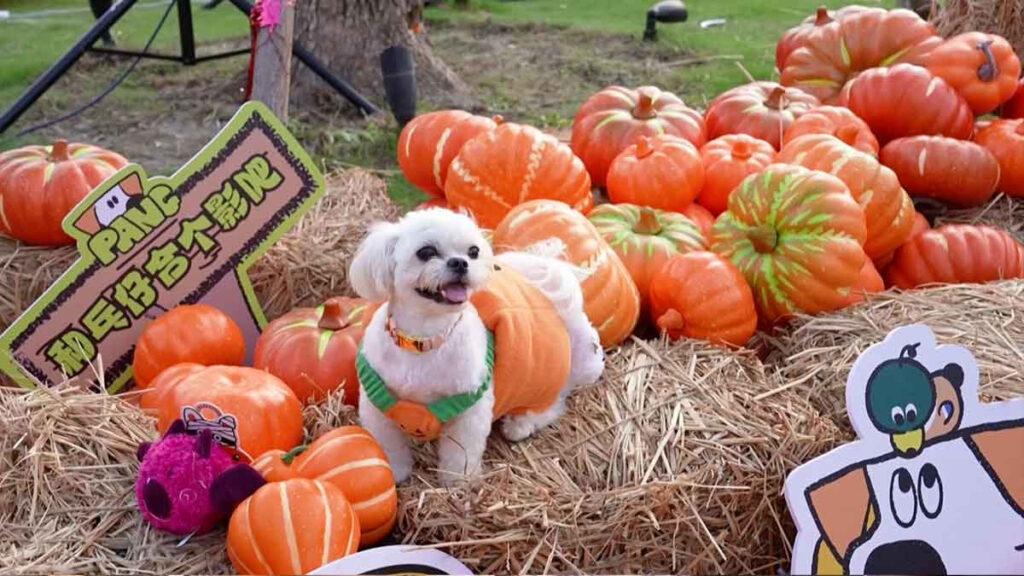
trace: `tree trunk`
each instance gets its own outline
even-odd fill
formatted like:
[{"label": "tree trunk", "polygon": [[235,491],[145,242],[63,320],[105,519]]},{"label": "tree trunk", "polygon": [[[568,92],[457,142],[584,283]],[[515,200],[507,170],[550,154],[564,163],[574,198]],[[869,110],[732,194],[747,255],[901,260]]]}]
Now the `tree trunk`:
[{"label": "tree trunk", "polygon": [[[296,3],[295,39],[319,57],[331,72],[349,83],[365,96],[386,109],[380,61],[381,52],[392,46],[401,45],[407,47],[414,57],[418,96],[441,106],[471,108],[474,103],[469,89],[447,65],[433,53],[422,20],[422,0],[301,0]],[[311,97],[324,94],[330,88],[306,67],[299,64],[294,67],[293,100],[308,103]]]}]

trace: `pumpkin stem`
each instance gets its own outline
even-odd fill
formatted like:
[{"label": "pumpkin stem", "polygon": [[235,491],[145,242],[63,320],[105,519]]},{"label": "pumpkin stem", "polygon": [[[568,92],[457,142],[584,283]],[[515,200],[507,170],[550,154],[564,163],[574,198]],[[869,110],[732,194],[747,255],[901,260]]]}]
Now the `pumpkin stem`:
[{"label": "pumpkin stem", "polygon": [[669,309],[657,319],[656,324],[661,332],[670,334],[679,334],[685,327],[685,321],[681,314],[675,309]]},{"label": "pumpkin stem", "polygon": [[737,139],[733,144],[731,150],[732,157],[738,160],[747,160],[752,156],[753,152],[751,144],[747,139]]},{"label": "pumpkin stem", "polygon": [[293,460],[300,454],[304,452],[308,447],[308,446],[304,444],[295,447],[290,450],[282,455],[281,459],[283,463],[287,465],[291,465]]},{"label": "pumpkin stem", "polygon": [[652,208],[645,206],[640,206],[639,220],[633,229],[635,233],[647,235],[656,235],[662,231],[662,227],[656,213]]},{"label": "pumpkin stem", "polygon": [[502,115],[497,114],[493,116],[492,115],[492,119],[497,125],[501,125],[504,123],[504,119]]},{"label": "pumpkin stem", "polygon": [[765,101],[765,106],[769,108],[769,109],[778,110],[782,108],[783,99],[786,92],[784,87],[778,86],[773,88]]},{"label": "pumpkin stem", "polygon": [[832,17],[829,14],[826,6],[822,5],[817,8],[814,22],[815,26],[821,26],[825,25],[834,21]]},{"label": "pumpkin stem", "polygon": [[640,90],[637,104],[632,111],[632,115],[638,119],[650,119],[656,117],[657,114],[653,107],[653,99],[650,93],[646,90]]},{"label": "pumpkin stem", "polygon": [[52,145],[49,159],[54,162],[68,161],[70,157],[68,151],[68,141],[64,139],[57,139]]},{"label": "pumpkin stem", "polygon": [[645,158],[653,153],[654,149],[650,140],[648,137],[642,135],[637,137],[636,148],[636,157],[639,159]]},{"label": "pumpkin stem", "polygon": [[976,47],[982,51],[986,61],[978,68],[977,75],[983,82],[989,82],[995,79],[999,74],[999,67],[991,50],[992,40],[988,40],[983,42],[979,42]]},{"label": "pumpkin stem", "polygon": [[338,331],[348,327],[350,323],[349,319],[345,315],[339,302],[333,299],[325,302],[322,316],[318,322],[318,328],[322,330]]},{"label": "pumpkin stem", "polygon": [[769,253],[775,250],[778,240],[778,234],[774,227],[766,225],[762,225],[749,230],[748,237],[756,251],[760,253]]}]

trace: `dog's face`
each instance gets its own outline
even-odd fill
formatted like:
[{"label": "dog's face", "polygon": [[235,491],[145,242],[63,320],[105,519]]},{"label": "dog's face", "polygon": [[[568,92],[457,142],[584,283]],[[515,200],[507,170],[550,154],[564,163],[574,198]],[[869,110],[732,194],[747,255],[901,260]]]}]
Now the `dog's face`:
[{"label": "dog's face", "polygon": [[385,223],[374,226],[359,248],[350,267],[349,276],[352,286],[362,297],[373,300],[389,300],[392,305],[430,316],[456,313],[466,305],[474,290],[481,288],[487,281],[493,269],[493,256],[490,246],[477,226],[468,216],[443,209],[431,209],[411,212],[396,223]]}]

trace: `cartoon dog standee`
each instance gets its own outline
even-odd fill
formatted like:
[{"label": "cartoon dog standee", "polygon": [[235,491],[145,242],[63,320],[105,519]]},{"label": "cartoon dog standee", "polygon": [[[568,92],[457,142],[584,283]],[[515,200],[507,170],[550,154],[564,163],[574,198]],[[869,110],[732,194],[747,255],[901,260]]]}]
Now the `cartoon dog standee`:
[{"label": "cartoon dog standee", "polygon": [[858,439],[794,469],[786,481],[786,498],[798,530],[793,552],[792,574],[1024,574],[1024,399],[982,404],[977,397],[979,371],[969,351],[957,346],[938,346],[928,326],[916,325],[899,328],[862,354],[851,371],[846,388],[847,409]]}]

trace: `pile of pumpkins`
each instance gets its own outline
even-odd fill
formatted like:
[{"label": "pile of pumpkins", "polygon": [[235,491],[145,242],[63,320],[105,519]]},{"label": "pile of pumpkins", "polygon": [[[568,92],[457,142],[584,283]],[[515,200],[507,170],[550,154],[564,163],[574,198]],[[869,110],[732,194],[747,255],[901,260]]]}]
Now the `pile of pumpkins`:
[{"label": "pile of pumpkins", "polygon": [[[269,324],[258,339],[252,366],[245,366],[246,347],[240,328],[225,312],[206,304],[178,305],[147,324],[136,343],[132,368],[140,407],[155,417],[158,431],[163,434],[182,418],[187,426],[211,431],[213,439],[223,445],[236,461],[249,464],[268,482],[235,508],[228,523],[227,552],[238,574],[295,574],[307,572],[387,537],[397,518],[397,491],[386,455],[368,431],[356,426],[337,427],[304,446],[303,404],[321,402],[337,389],[352,406],[359,397],[354,363],[358,344],[377,306],[358,299],[333,298],[317,308],[298,308]],[[297,536],[296,546],[283,546],[281,536],[286,531]]]},{"label": "pile of pumpkins", "polygon": [[[404,127],[398,143],[398,162],[409,181],[433,197],[425,205],[465,210],[491,232],[495,251],[522,250],[541,242],[559,245],[565,258],[581,269],[586,311],[606,347],[622,342],[646,319],[672,339],[683,336],[741,347],[759,327],[773,328],[798,313],[813,314],[847,307],[888,286],[907,289],[933,283],[976,283],[1024,276],[1024,247],[1006,232],[985,226],[947,225],[934,229],[916,209],[912,197],[957,207],[982,206],[999,190],[1011,197],[1024,197],[1024,89],[1020,60],[1008,42],[997,35],[973,32],[945,39],[914,12],[850,6],[832,13],[823,8],[781,37],[776,53],[781,82],[752,82],[723,92],[700,114],[677,96],[654,87],[607,87],[588,98],[577,110],[568,143],[528,126],[451,110],[422,114]],[[602,188],[609,202],[594,206],[592,187]]]}]

